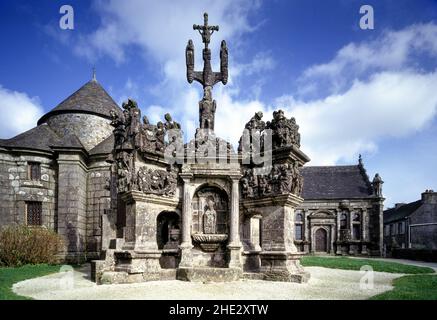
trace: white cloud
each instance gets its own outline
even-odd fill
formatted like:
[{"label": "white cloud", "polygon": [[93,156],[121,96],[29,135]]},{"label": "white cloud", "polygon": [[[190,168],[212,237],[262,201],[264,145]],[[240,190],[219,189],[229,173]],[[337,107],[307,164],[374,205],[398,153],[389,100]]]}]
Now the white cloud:
[{"label": "white cloud", "polygon": [[10,138],[35,126],[37,121],[43,114],[43,109],[37,97],[31,98],[25,93],[9,90],[0,86],[0,112],[2,116],[2,124],[0,127],[0,137],[3,139]]},{"label": "white cloud", "polygon": [[[207,10],[210,15],[210,24],[220,24],[220,31],[214,35],[211,44],[213,56],[213,68],[217,69],[220,39],[228,40],[230,55],[230,78],[227,86],[216,85],[213,96],[217,100],[216,129],[217,134],[228,139],[235,145],[245,124],[257,110],[265,111],[265,120],[270,120],[273,109],[283,108],[289,116],[294,116],[300,125],[302,137],[302,148],[312,159],[311,164],[334,164],[340,161],[356,161],[357,153],[377,151],[381,141],[394,137],[404,136],[422,129],[436,114],[437,94],[433,87],[437,79],[436,72],[423,72],[416,56],[423,54],[437,56],[437,25],[431,23],[414,25],[398,31],[387,31],[372,40],[359,43],[350,43],[340,49],[331,61],[309,67],[299,79],[299,92],[287,93],[277,99],[274,107],[257,99],[263,83],[262,72],[275,67],[274,59],[269,52],[254,55],[251,62],[240,63],[235,60],[235,52],[243,34],[254,30],[248,21],[249,7],[259,7],[257,2],[252,6],[250,1],[199,1],[157,2],[133,0],[123,2],[112,0],[98,3],[97,9],[103,12],[101,26],[92,34],[83,36],[81,49],[85,55],[110,55],[118,64],[126,59],[128,50],[140,50],[145,59],[152,60],[163,73],[162,81],[149,90],[158,98],[158,104],[143,105],[143,109],[151,121],[162,120],[164,112],[168,111],[181,123],[188,137],[192,137],[198,122],[198,102],[201,97],[200,86],[187,84],[185,78],[184,48],[188,39],[193,39],[196,47],[196,69],[200,69],[202,60],[200,56],[202,45],[198,34],[192,30],[192,22],[201,23],[203,11]],[[254,79],[253,87],[246,87],[245,92],[252,91],[254,98],[241,100],[239,80],[244,76]],[[308,98],[307,93],[324,92],[317,97]]]},{"label": "white cloud", "polygon": [[301,129],[303,149],[313,158],[312,164],[334,164],[340,160],[353,161],[359,152],[371,152],[376,150],[379,141],[395,137],[402,137],[420,130],[435,116],[437,103],[437,92],[434,87],[437,82],[437,73],[419,74],[411,72],[384,72],[373,75],[369,82],[356,81],[350,89],[342,94],[332,95],[322,100],[305,102],[292,100],[286,106],[289,115],[294,115]]},{"label": "white cloud", "polygon": [[412,25],[396,32],[392,30],[383,32],[380,36],[370,41],[359,43],[350,43],[339,50],[334,58],[329,62],[312,66],[307,69],[299,80],[300,84],[300,93],[304,95],[310,93],[315,93],[320,88],[328,85],[328,89],[334,92],[340,92],[348,89],[353,80],[358,77],[368,76],[376,72],[385,71],[396,71],[403,70],[407,68],[421,68],[417,65],[418,55],[425,54],[431,56],[437,56],[437,25],[433,23],[423,24]]}]

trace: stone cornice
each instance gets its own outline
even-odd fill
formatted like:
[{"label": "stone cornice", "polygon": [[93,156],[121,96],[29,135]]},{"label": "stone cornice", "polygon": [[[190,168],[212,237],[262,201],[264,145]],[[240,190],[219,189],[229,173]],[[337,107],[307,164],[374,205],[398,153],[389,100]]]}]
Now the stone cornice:
[{"label": "stone cornice", "polygon": [[273,206],[280,206],[295,207],[299,205],[303,202],[303,198],[300,197],[293,194],[284,194],[281,195],[266,197],[255,199],[245,199],[240,202],[240,208],[246,209],[250,209],[262,207]]}]

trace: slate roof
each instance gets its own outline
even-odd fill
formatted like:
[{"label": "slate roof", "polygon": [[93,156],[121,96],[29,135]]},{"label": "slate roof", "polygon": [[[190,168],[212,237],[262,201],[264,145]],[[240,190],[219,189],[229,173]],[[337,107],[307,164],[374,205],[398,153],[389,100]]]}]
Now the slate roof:
[{"label": "slate roof", "polygon": [[339,199],[362,198],[374,197],[369,179],[363,168],[359,165],[353,165],[351,166],[306,166],[301,169],[301,173],[304,179],[302,197],[305,199]]},{"label": "slate roof", "polygon": [[400,207],[396,208],[392,208],[384,211],[384,223],[388,223],[403,219],[409,216],[413,213],[421,206],[422,206],[423,202],[422,200],[417,201],[402,205]]},{"label": "slate roof", "polygon": [[104,154],[108,154],[112,152],[114,145],[114,136],[112,133],[111,135],[96,146],[92,149],[89,152],[90,155]]},{"label": "slate roof", "polygon": [[98,115],[109,119],[111,110],[121,115],[121,110],[115,102],[97,81],[94,79],[88,82],[75,92],[53,109],[39,119],[38,124],[39,125],[45,122],[51,115],[63,113],[85,113]]},{"label": "slate roof", "polygon": [[20,149],[27,149],[52,152],[52,147],[56,147],[60,148],[64,147],[69,148],[74,148],[85,149],[78,138],[74,135],[66,136],[62,138],[55,133],[47,124],[42,124],[16,136],[10,139],[0,140],[0,146],[9,149],[17,148]]}]

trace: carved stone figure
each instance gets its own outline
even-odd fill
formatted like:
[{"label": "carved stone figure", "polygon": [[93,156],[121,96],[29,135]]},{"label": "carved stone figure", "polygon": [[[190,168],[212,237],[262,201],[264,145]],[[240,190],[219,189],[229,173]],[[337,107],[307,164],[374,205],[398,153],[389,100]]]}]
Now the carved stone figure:
[{"label": "carved stone figure", "polygon": [[155,147],[155,151],[160,152],[160,153],[164,152],[165,142],[165,134],[166,134],[164,125],[161,121],[157,123],[157,125],[155,133],[156,140]]},{"label": "carved stone figure", "polygon": [[211,91],[211,87],[209,86],[204,88],[204,95],[203,99],[199,102],[199,116],[200,128],[214,130],[214,122],[215,118],[216,104],[215,100],[212,100]]},{"label": "carved stone figure", "polygon": [[203,215],[203,232],[206,234],[215,234],[216,232],[216,212],[214,206],[214,200],[212,197],[208,197],[206,206],[205,211]]}]

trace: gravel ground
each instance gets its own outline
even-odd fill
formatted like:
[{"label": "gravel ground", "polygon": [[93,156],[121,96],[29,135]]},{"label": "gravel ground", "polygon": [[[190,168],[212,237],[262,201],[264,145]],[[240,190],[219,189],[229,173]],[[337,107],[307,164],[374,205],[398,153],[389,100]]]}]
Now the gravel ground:
[{"label": "gravel ground", "polygon": [[204,283],[186,282],[174,280],[168,281],[155,281],[136,284],[110,285],[97,285],[91,282],[88,277],[89,271],[89,265],[83,269],[51,275],[19,282],[13,286],[13,291],[17,294],[43,300],[92,300],[131,299],[200,300],[221,299],[228,300],[237,299],[241,300],[272,299],[280,300],[309,299],[366,299],[372,296],[392,289],[392,280],[403,275],[387,273],[374,272],[374,284],[373,289],[360,289],[360,280],[364,275],[359,271],[342,270],[317,267],[308,267],[304,268],[312,275],[310,281],[305,284],[251,280],[245,280],[223,283]]}]

